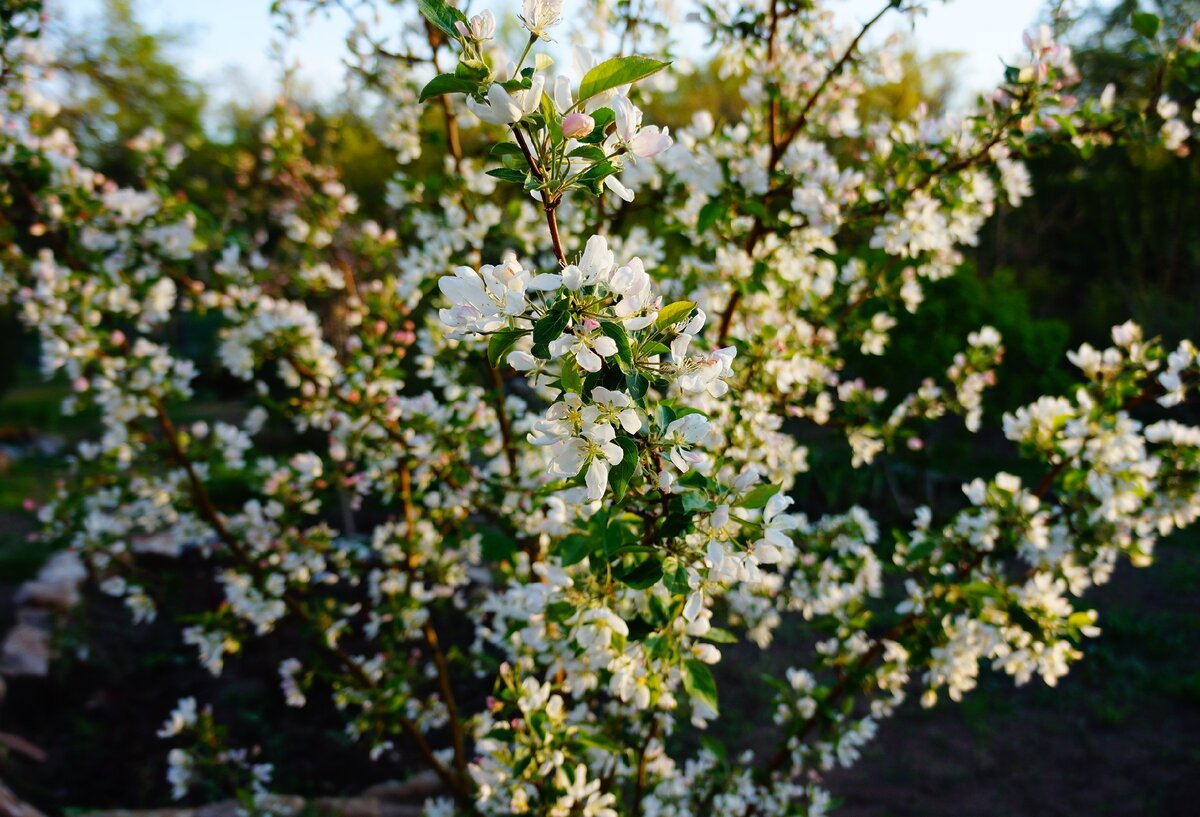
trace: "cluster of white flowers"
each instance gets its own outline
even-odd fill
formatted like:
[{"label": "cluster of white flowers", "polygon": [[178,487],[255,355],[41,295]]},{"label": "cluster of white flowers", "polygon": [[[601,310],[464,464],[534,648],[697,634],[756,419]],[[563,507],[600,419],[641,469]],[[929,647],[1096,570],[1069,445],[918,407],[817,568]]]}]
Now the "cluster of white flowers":
[{"label": "cluster of white flowers", "polygon": [[[719,48],[714,66],[744,102],[728,120],[699,110],[680,128],[644,124],[639,93],[674,82],[664,60],[572,50],[573,74],[560,73],[540,44],[580,18],[560,0],[524,0],[519,17],[529,39],[516,61],[503,48],[490,10],[468,17],[444,0],[421,0],[423,19],[387,44],[361,19],[350,36],[357,71],[383,101],[375,125],[399,164],[388,185],[389,227],[365,217],[335,171],[308,158],[305,117],[284,102],[271,109],[229,210],[202,219],[168,183],[183,154],[154,132],[133,140],[147,178],[120,188],[83,164],[48,95],[56,88],[31,50],[8,86],[0,159],[32,211],[7,220],[0,294],[40,336],[44,372],[71,383],[68,411],[97,410],[103,426],[41,516],[47,534],[83,553],[106,591],[144,622],[163,606],[137,572],[142,555],[199,554],[221,602],[195,616],[180,636],[212,674],[291,620],[311,647],[277,665],[280,694],[295,708],[325,694],[374,758],[407,741],[445,786],[427,814],[823,815],[833,802],[815,775],[851,763],[918,682],[925,705],[972,690],[985,661],[1018,681],[1060,679],[1098,623],[1078,597],[1110,578],[1120,556],[1146,565],[1158,539],[1200,517],[1200,429],[1166,418],[1145,426],[1134,414],[1147,402],[1169,408],[1186,400],[1200,378],[1198,350],[1188,341],[1169,352],[1131,323],[1114,328],[1112,348],[1070,352],[1083,380],[1073,395],[1044,397],[1003,418],[1004,435],[1047,469],[1032,487],[1007,472],[964,485],[965,508],[938,521],[925,506],[893,543],[858,505],[810,517],[791,494],[809,464],[804,440],[821,439],[850,466],[863,469],[928,446],[925,427],[951,414],[978,431],[1005,352],[994,327],[972,331],[941,373],[913,372],[911,392],[894,396],[861,373],[863,357],[895,361],[892,332],[926,301],[926,284],[953,274],[989,216],[1034,194],[1023,157],[1043,143],[1090,147],[1132,111],[1158,111],[1139,139],[1180,154],[1191,136],[1172,100],[1075,99],[1071,52],[1042,27],[1026,37],[1027,56],[970,115],[861,118],[858,104],[873,81],[894,76],[895,54],[865,52],[823,4],[696,2],[696,16]],[[745,640],[766,650],[785,626],[817,632],[810,663],[786,670],[770,709],[781,734],[774,754],[721,757],[715,741],[685,756],[676,732],[718,720],[725,644]],[[167,777],[177,798],[225,763],[254,798],[264,795],[271,771],[246,751],[225,749],[210,710],[184,698],[159,734],[195,745],[170,749]],[[237,421],[177,423],[201,369],[172,338],[197,313],[219,324],[216,363],[248,405]],[[676,10],[668,4],[619,4],[594,15],[666,53]],[[447,151],[444,173],[409,167],[428,148],[425,103],[436,98]],[[493,679],[491,697],[476,700],[468,676]]]}]

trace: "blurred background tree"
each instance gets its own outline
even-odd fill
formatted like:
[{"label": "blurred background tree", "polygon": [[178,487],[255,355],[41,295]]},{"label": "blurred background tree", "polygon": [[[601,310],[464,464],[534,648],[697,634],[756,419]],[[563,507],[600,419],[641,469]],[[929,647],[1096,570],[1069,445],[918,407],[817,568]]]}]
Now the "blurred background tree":
[{"label": "blurred background tree", "polygon": [[128,178],[126,142],[151,127],[161,131],[168,140],[195,150],[204,139],[203,116],[207,102],[203,87],[187,75],[179,65],[178,50],[187,40],[180,32],[148,30],[138,19],[134,0],[104,0],[98,17],[65,24],[64,30],[53,34],[71,47],[59,51],[59,68],[65,75],[64,125],[75,135],[87,162],[121,183]]},{"label": "blurred background tree", "polygon": [[[1064,319],[1071,328],[1070,341],[1097,340],[1115,323],[1131,317],[1174,341],[1200,331],[1200,312],[1195,307],[1200,291],[1200,188],[1200,156],[1181,159],[1162,152],[1110,147],[1083,164],[1061,151],[1030,163],[1035,196],[1018,210],[1002,209],[992,221],[975,256],[981,276],[987,277],[1006,267],[1013,271],[1015,284],[1030,294],[1034,317]],[[1115,4],[1091,5],[1083,14],[1075,47],[1076,61],[1091,90],[1098,91],[1111,82],[1120,89],[1135,88],[1154,101],[1166,90],[1175,98],[1194,103],[1200,88],[1163,88],[1144,45],[1138,44],[1127,22],[1136,11],[1153,11],[1164,20],[1159,37],[1185,37],[1200,16],[1199,0],[1121,0]]]}]

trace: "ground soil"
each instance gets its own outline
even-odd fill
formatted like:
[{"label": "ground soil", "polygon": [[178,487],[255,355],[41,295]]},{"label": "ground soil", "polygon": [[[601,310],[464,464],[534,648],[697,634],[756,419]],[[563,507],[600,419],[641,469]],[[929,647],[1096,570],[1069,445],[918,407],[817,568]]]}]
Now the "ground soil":
[{"label": "ground soil", "polygon": [[[1094,598],[1106,632],[1088,647],[1088,657],[1053,691],[1036,681],[1017,690],[1007,678],[985,675],[980,689],[959,705],[946,704],[928,712],[911,705],[885,724],[857,766],[830,774],[825,782],[842,800],[842,817],[1190,817],[1200,812],[1193,798],[1200,779],[1200,565],[1200,546],[1175,540],[1162,546],[1160,563],[1147,570],[1126,569]],[[48,680],[14,679],[0,708],[0,729],[29,739],[47,752],[49,759],[39,764],[11,752],[0,758],[0,777],[29,801],[53,816],[81,808],[152,807],[169,802],[163,776],[166,745],[154,734],[180,694],[214,702],[242,742],[260,746],[278,765],[277,790],[311,795],[350,794],[381,780],[406,776],[417,769],[410,757],[395,752],[374,763],[340,734],[336,714],[315,704],[301,711],[282,706],[273,669],[289,650],[287,640],[233,662],[220,685],[200,669],[166,615],[152,626],[133,628],[123,609],[93,595],[62,638],[63,657]],[[772,727],[761,715],[769,696],[757,673],[780,668],[804,646],[784,632],[775,648],[765,653],[728,655],[721,673],[722,709],[748,713],[731,738],[746,747],[770,745]],[[183,580],[174,594],[182,605],[205,604],[203,584]],[[10,614],[10,590],[0,593],[0,626]]]}]

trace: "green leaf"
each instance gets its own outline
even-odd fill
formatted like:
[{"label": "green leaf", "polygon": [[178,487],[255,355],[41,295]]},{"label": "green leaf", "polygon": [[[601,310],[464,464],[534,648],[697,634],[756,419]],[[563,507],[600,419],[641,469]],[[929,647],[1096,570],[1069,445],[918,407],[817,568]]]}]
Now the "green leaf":
[{"label": "green leaf", "polygon": [[561,383],[563,391],[572,392],[578,394],[583,394],[583,382],[580,371],[574,359],[570,357],[563,358],[562,368]]},{"label": "green leaf", "polygon": [[613,557],[628,554],[655,554],[659,552],[657,548],[636,544],[622,545],[609,552],[609,556]]},{"label": "green leaf", "polygon": [[[638,536],[632,524],[639,520],[636,516],[619,512],[616,518],[610,519],[603,532],[605,552],[610,557],[622,549],[638,541]],[[615,504],[607,506],[610,511],[615,508]]]},{"label": "green leaf", "polygon": [[1154,38],[1160,29],[1161,25],[1161,20],[1156,14],[1149,12],[1135,12],[1132,16],[1131,21],[1133,29],[1142,36],[1148,38]]},{"label": "green leaf", "polygon": [[769,211],[764,204],[756,200],[751,199],[740,202],[740,208],[749,215],[762,219],[766,219],[770,217]]},{"label": "green leaf", "polygon": [[598,182],[607,176],[616,173],[617,168],[609,162],[605,161],[596,163],[587,169],[580,177],[581,183]]},{"label": "green leaf", "polygon": [[908,564],[912,564],[924,559],[932,553],[936,545],[935,540],[931,539],[926,540],[908,550],[907,557]]},{"label": "green leaf", "polygon": [[477,82],[459,77],[452,74],[444,74],[437,76],[424,86],[420,94],[419,101],[423,102],[430,98],[452,93],[475,93],[479,87]]},{"label": "green leaf", "polygon": [[740,500],[736,504],[741,507],[749,509],[755,509],[765,507],[768,502],[779,490],[780,486],[772,484],[764,484],[756,487],[750,491]]},{"label": "green leaf", "polygon": [[498,142],[489,150],[489,155],[494,157],[515,156],[523,157],[519,148],[514,142]]},{"label": "green leaf", "polygon": [[994,598],[998,599],[1003,597],[1002,591],[994,585],[985,581],[975,581],[963,585],[958,588],[961,595],[968,599],[973,599]]},{"label": "green leaf", "polygon": [[474,81],[477,85],[482,83],[489,79],[490,74],[490,70],[486,63],[479,60],[460,60],[454,71],[455,76],[461,79]]},{"label": "green leaf", "polygon": [[623,326],[611,321],[600,321],[600,327],[602,332],[614,341],[617,347],[617,356],[620,367],[627,374],[636,371],[634,364],[634,357],[627,333]]},{"label": "green leaf", "polygon": [[670,353],[670,348],[664,344],[658,341],[650,341],[643,344],[640,348],[640,353],[645,356],[661,355]]},{"label": "green leaf", "polygon": [[667,67],[670,63],[643,56],[613,57],[601,63],[586,73],[581,81],[578,98],[578,103],[609,90],[641,80]]},{"label": "green leaf", "polygon": [[505,181],[517,184],[524,185],[530,176],[527,171],[518,170],[507,168],[496,168],[487,171],[487,175]]},{"label": "green leaf", "polygon": [[666,580],[665,584],[670,593],[677,596],[684,596],[690,593],[691,589],[688,583],[688,577],[687,570],[681,565],[672,572],[666,575]]},{"label": "green leaf", "polygon": [[717,692],[716,683],[708,666],[699,660],[689,659],[684,662],[683,673],[683,680],[685,689],[690,696],[705,703],[715,711],[718,711]]},{"label": "green leaf", "polygon": [[591,748],[593,748],[613,754],[619,754],[623,751],[623,747],[609,737],[599,734],[584,732],[578,732],[575,739],[582,745]]},{"label": "green leaf", "polygon": [[568,566],[576,564],[583,560],[591,551],[592,542],[587,536],[580,534],[573,534],[566,537],[559,543],[558,552],[563,566]]},{"label": "green leaf", "polygon": [[569,157],[583,158],[592,161],[606,161],[606,156],[603,150],[593,145],[583,145],[567,153]]},{"label": "green leaf", "polygon": [[615,577],[624,584],[634,589],[644,589],[654,586],[663,578],[662,563],[656,558],[650,558]]},{"label": "green leaf", "polygon": [[717,643],[737,643],[737,639],[735,635],[727,630],[717,627],[710,627],[702,637],[710,641]]},{"label": "green leaf", "polygon": [[726,203],[718,199],[709,202],[702,207],[698,216],[697,229],[697,233],[702,234],[709,230],[716,221],[725,215],[727,211],[727,207]]},{"label": "green leaf", "polygon": [[636,473],[638,464],[639,452],[636,444],[632,438],[624,434],[619,434],[614,441],[623,449],[623,457],[620,463],[610,468],[608,483],[613,493],[615,503],[623,499],[628,487],[629,482]]},{"label": "green leaf", "polygon": [[452,39],[458,39],[460,35],[455,28],[455,22],[460,21],[467,23],[467,18],[463,13],[443,0],[418,0],[418,7],[421,13],[435,26]]},{"label": "green leaf", "polygon": [[630,373],[626,376],[626,385],[630,395],[635,400],[640,400],[646,395],[649,385],[648,379],[639,372],[635,371]]},{"label": "green leaf", "polygon": [[[512,774],[516,777],[522,774],[525,769],[527,769],[534,759],[534,755],[531,752],[514,764]],[[511,729],[509,733],[511,736]]]},{"label": "green leaf", "polygon": [[696,306],[695,302],[687,301],[679,301],[667,305],[660,310],[655,325],[660,328],[667,328],[686,319],[691,313]]},{"label": "green leaf", "polygon": [[723,742],[716,738],[706,735],[700,737],[701,744],[724,764],[727,762],[727,751]]},{"label": "green leaf", "polygon": [[493,530],[484,530],[481,535],[481,551],[485,560],[491,562],[497,562],[509,560],[514,556],[518,549],[518,544],[513,538]]},{"label": "green leaf", "polygon": [[577,608],[569,602],[562,601],[552,603],[546,607],[545,612],[547,619],[560,623],[564,622],[571,617],[575,613]]},{"label": "green leaf", "polygon": [[611,108],[603,107],[592,112],[591,115],[596,124],[591,133],[579,140],[590,144],[597,144],[603,141],[606,137],[606,131],[609,125],[615,121],[615,113]]},{"label": "green leaf", "polygon": [[562,335],[570,320],[570,315],[565,308],[554,308],[547,315],[536,322],[533,329],[533,344],[548,344],[558,339]]},{"label": "green leaf", "polygon": [[496,369],[503,361],[508,352],[526,332],[523,330],[509,329],[507,330],[500,330],[490,336],[487,349],[489,364]]}]

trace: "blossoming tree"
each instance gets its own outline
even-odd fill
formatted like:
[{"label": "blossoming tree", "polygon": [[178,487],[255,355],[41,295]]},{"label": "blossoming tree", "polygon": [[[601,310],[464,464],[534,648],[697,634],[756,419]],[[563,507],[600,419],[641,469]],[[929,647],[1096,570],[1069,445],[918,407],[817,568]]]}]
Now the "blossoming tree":
[{"label": "blossoming tree", "polygon": [[[907,528],[885,536],[868,508],[809,516],[788,495],[807,462],[800,429],[828,428],[857,468],[898,447],[920,447],[926,426],[955,414],[974,432],[1004,349],[997,330],[979,326],[943,372],[912,372],[912,393],[891,395],[855,374],[854,359],[885,354],[898,313],[919,313],[926,283],[954,274],[988,216],[1033,194],[1023,158],[1062,144],[1081,152],[1128,139],[1186,153],[1191,136],[1177,100],[1156,96],[1200,62],[1196,31],[1163,33],[1152,14],[1132,20],[1163,69],[1153,98],[1082,97],[1058,17],[1025,38],[1026,56],[966,115],[862,119],[863,91],[895,70],[894,44],[867,48],[881,19],[921,13],[925,0],[888,0],[859,30],[842,30],[825,4],[802,0],[694,1],[690,17],[713,45],[715,68],[740,91],[745,113],[725,122],[702,110],[676,129],[646,123],[638,103],[686,81],[687,69],[671,62],[679,20],[670,3],[576,2],[566,24],[562,0],[524,0],[519,51],[502,46],[492,12],[418,0],[398,36],[370,27],[370,3],[348,42],[357,78],[380,99],[378,130],[397,158],[386,225],[360,217],[354,193],[306,152],[305,120],[283,100],[265,118],[260,151],[225,211],[202,211],[174,190],[182,150],[149,131],[129,145],[143,171],[138,184],[119,186],[83,164],[70,134],[56,124],[55,86],[32,3],[3,16],[5,119],[0,134],[0,293],[40,338],[43,370],[73,384],[64,411],[98,410],[104,433],[80,447],[57,497],[39,511],[47,536],[81,553],[103,591],[126,600],[135,627],[158,609],[143,552],[199,551],[222,602],[181,631],[211,674],[289,621],[311,646],[278,667],[288,704],[330,695],[351,734],[379,753],[403,742],[442,782],[427,814],[820,815],[831,806],[821,772],[853,763],[882,722],[913,694],[927,707],[971,691],[983,666],[1054,685],[1099,627],[1082,597],[1123,559],[1148,565],[1155,542],[1200,513],[1200,429],[1137,414],[1186,400],[1197,377],[1196,348],[1167,349],[1130,323],[1113,329],[1111,348],[1072,353],[1081,380],[1072,394],[1045,397],[1003,418],[1003,434],[1043,469],[1033,485],[1005,472],[964,485],[963,509],[942,519],[919,507]],[[721,716],[714,666],[736,641],[769,651],[780,627],[806,631],[812,648],[785,658],[774,688],[775,747],[733,756],[716,741],[687,738]],[[224,745],[217,712],[188,697],[163,725],[177,797],[209,774],[233,781],[254,810],[270,787],[270,765]],[[247,384],[239,422],[179,422],[198,372],[167,331],[186,312],[218,318],[220,367]],[[281,458],[258,449],[263,430],[291,428],[308,449]],[[213,480],[236,476],[248,492],[234,501],[213,492]],[[451,645],[443,635],[447,622],[469,622],[470,635]],[[276,3],[284,22],[296,22],[307,5]],[[444,173],[412,170],[432,150]]]}]

